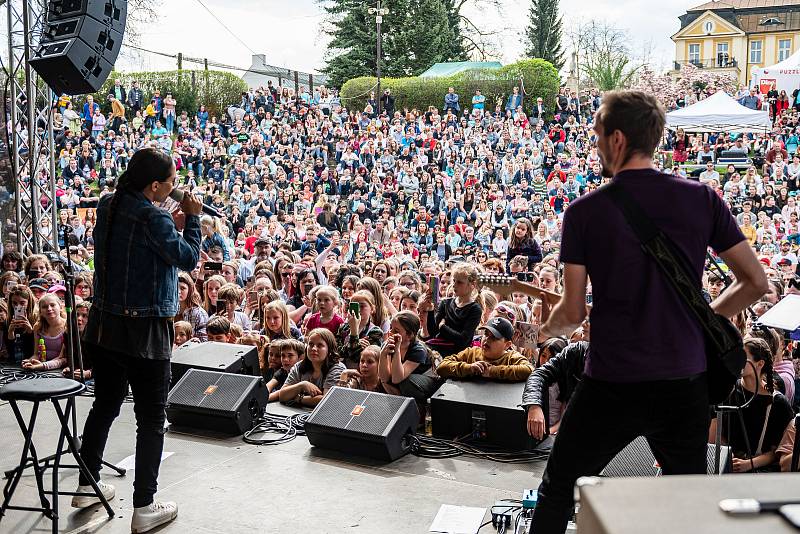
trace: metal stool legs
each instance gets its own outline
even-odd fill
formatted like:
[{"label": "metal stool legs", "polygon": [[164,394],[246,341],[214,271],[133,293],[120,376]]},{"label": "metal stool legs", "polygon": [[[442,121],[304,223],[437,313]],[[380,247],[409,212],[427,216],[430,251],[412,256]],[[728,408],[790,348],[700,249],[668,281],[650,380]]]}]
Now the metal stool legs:
[{"label": "metal stool legs", "polygon": [[[32,440],[36,418],[38,414],[39,402],[33,402],[33,408],[27,426],[15,401],[9,401],[18,423],[25,437],[25,441],[19,465],[12,470],[13,474],[9,477],[3,490],[4,499],[0,509],[0,519],[4,516],[6,510],[11,509],[27,511],[38,511],[43,513],[52,520],[52,510],[46,497],[43,482],[43,474],[44,468],[39,465],[39,461]],[[35,475],[41,506],[37,508],[17,506],[11,506],[10,501],[24,471],[27,466],[33,467]]]},{"label": "metal stool legs", "polygon": [[[74,406],[74,397],[69,397],[66,403],[66,409],[63,409],[57,398],[50,398],[61,426],[56,452],[50,464],[39,459],[33,441],[33,434],[40,401],[33,401],[33,409],[27,425],[15,400],[9,401],[18,423],[25,437],[25,441],[19,465],[12,470],[13,475],[9,477],[3,490],[4,502],[0,506],[0,521],[7,510],[16,510],[38,512],[45,514],[52,522],[52,534],[58,534],[59,518],[58,497],[62,495],[76,496],[90,496],[97,497],[103,505],[110,518],[114,518],[114,511],[98,486],[80,455],[75,438],[70,430],[70,416]],[[32,467],[35,475],[41,507],[32,507],[11,505],[10,502],[24,471],[27,467]],[[88,479],[94,491],[90,493],[67,492],[59,491],[59,470],[61,468],[78,468]],[[44,473],[48,468],[52,469],[52,490],[48,491],[44,489]],[[61,465],[61,459],[65,452],[69,452],[78,465]],[[63,448],[66,440],[66,450]],[[52,496],[49,501],[47,495]]]}]

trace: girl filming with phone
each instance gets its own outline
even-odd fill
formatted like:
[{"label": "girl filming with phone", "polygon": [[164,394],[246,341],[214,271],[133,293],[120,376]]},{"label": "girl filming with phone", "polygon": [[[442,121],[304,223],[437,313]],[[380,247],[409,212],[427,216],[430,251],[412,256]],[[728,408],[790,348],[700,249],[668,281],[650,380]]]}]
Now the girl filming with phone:
[{"label": "girl filming with phone", "polygon": [[375,307],[373,295],[368,291],[360,290],[351,295],[347,313],[347,320],[339,329],[337,335],[337,341],[340,347],[341,362],[349,369],[355,369],[359,368],[361,352],[371,345],[381,346],[383,339],[383,330],[371,321],[372,312]]},{"label": "girl filming with phone", "polygon": [[9,292],[7,299],[8,314],[9,320],[4,329],[9,361],[20,366],[23,361],[32,358],[34,353],[34,335],[33,326],[36,322],[35,303],[34,295],[28,287],[23,285],[16,285]]}]

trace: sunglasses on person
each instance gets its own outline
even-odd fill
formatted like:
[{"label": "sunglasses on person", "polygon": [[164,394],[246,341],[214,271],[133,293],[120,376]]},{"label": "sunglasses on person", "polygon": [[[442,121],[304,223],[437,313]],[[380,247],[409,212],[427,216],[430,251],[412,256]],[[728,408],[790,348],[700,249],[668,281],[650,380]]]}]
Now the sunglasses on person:
[{"label": "sunglasses on person", "polygon": [[495,309],[495,311],[501,314],[513,323],[514,323],[516,319],[516,315],[514,311],[503,305],[498,305]]}]

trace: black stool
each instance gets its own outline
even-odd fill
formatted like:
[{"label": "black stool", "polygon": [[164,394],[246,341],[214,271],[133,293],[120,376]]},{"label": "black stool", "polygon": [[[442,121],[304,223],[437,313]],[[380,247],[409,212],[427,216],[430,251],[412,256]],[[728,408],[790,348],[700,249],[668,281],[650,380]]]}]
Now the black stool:
[{"label": "black stool", "polygon": [[[64,378],[43,378],[15,382],[0,388],[0,400],[9,401],[21,430],[25,438],[20,464],[12,470],[13,475],[9,478],[3,490],[4,499],[0,511],[0,521],[7,510],[15,510],[41,512],[52,520],[52,534],[58,534],[58,495],[97,496],[106,509],[110,518],[114,518],[114,512],[91,475],[79,454],[75,439],[69,427],[70,414],[74,407],[74,397],[85,390],[85,385],[77,381]],[[51,464],[39,460],[32,439],[40,402],[52,401],[61,426],[61,430],[56,451]],[[41,507],[11,506],[10,502],[23,473],[29,467],[33,468],[38,490]],[[91,483],[95,493],[60,492],[58,486],[58,468],[78,468]],[[16,401],[28,401],[34,403],[28,424],[23,418]],[[44,489],[43,474],[48,468],[52,468],[52,492]],[[67,451],[71,453],[78,465],[60,465],[61,457]],[[63,399],[67,400],[65,410],[58,401]],[[47,500],[47,495],[51,496],[52,504]],[[67,450],[62,449],[66,439]]]}]

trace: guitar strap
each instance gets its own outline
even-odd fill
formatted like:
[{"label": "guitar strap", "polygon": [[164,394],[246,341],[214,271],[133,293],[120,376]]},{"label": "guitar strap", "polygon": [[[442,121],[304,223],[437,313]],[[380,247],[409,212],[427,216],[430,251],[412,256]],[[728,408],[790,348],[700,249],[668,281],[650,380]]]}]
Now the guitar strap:
[{"label": "guitar strap", "polygon": [[702,326],[707,338],[713,345],[718,354],[723,353],[734,346],[735,342],[726,333],[723,325],[703,296],[700,288],[695,285],[688,261],[682,252],[652,221],[624,188],[616,181],[602,187],[623,214],[628,224],[639,240],[643,251],[653,259],[665,277],[689,310]]}]

